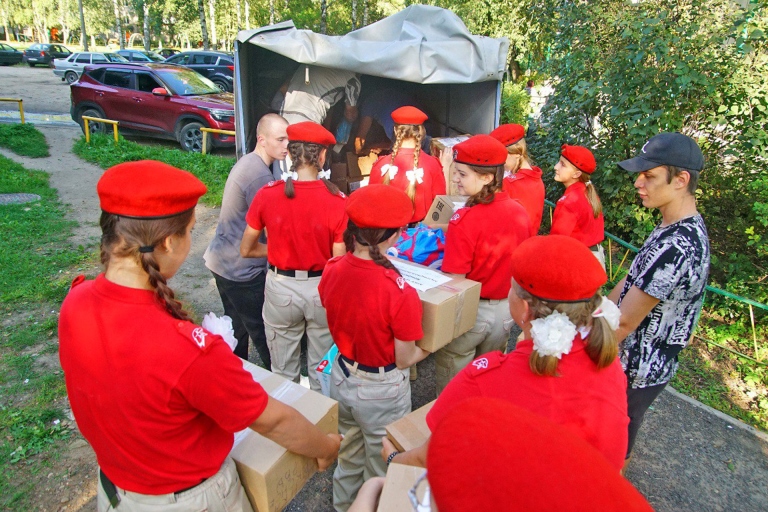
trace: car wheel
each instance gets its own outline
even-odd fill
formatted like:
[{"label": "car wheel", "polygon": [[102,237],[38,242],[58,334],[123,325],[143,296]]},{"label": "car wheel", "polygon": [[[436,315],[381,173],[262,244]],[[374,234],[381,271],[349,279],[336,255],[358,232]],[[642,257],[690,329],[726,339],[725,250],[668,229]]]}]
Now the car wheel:
[{"label": "car wheel", "polygon": [[65,80],[66,80],[68,84],[72,84],[77,81],[78,78],[76,73],[72,71],[67,71],[65,74]]},{"label": "car wheel", "polygon": [[[98,109],[94,108],[87,108],[80,113],[81,120],[80,118],[81,128],[85,134],[85,122],[82,118],[82,116],[94,117],[101,118],[105,117],[104,113]],[[107,130],[107,127],[105,123],[89,121],[89,127],[91,134],[105,134]]]},{"label": "car wheel", "polygon": [[215,85],[223,92],[229,92],[228,85],[225,81],[221,80],[213,80],[214,85]]},{"label": "car wheel", "polygon": [[203,132],[199,129],[203,127],[203,124],[198,122],[190,122],[182,127],[179,133],[179,142],[183,151],[201,152],[202,148]]}]

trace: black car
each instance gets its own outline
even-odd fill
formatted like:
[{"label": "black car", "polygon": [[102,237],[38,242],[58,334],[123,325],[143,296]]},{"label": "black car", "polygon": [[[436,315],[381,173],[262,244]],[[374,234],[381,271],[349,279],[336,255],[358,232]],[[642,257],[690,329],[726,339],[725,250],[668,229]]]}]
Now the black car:
[{"label": "black car", "polygon": [[184,66],[194,70],[211,80],[218,88],[225,92],[233,92],[233,86],[234,64],[233,54],[229,53],[213,51],[185,51],[169,57],[165,62],[172,64]]},{"label": "black car", "polygon": [[131,62],[138,62],[142,63],[153,62],[161,62],[165,59],[163,57],[154,52],[150,52],[142,50],[119,50],[114,52],[122,56],[126,59]]},{"label": "black car", "polygon": [[159,49],[155,50],[156,53],[167,59],[167,58],[172,56],[182,51],[174,48],[162,48],[164,49]]},{"label": "black car", "polygon": [[4,43],[0,43],[0,65],[6,66],[21,63],[23,55],[22,52]]},{"label": "black car", "polygon": [[64,46],[59,44],[37,43],[27,48],[23,53],[23,62],[26,62],[31,68],[39,64],[51,66],[53,59],[60,58],[67,58],[72,52]]}]

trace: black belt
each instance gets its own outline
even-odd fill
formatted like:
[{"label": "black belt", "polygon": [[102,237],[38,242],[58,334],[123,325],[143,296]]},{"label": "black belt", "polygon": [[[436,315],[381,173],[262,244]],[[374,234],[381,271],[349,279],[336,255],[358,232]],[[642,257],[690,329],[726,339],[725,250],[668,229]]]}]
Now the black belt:
[{"label": "black belt", "polygon": [[[385,373],[395,369],[397,367],[395,362],[388,365],[381,367],[374,367],[363,365],[357,362],[357,368],[366,372],[371,373],[380,373],[380,369],[383,369]],[[356,362],[340,354],[339,355],[339,365],[346,377],[351,375],[346,367],[345,362],[352,365]]]},{"label": "black belt", "polygon": [[598,251],[600,247],[600,244],[596,244],[591,246],[588,248],[592,251]]},{"label": "black belt", "polygon": [[[278,274],[289,277],[296,277],[296,272],[303,272],[305,271],[287,270],[280,269],[270,264],[268,268]],[[324,270],[320,270],[316,271],[306,271],[309,278],[318,277],[322,276]]]},{"label": "black belt", "polygon": [[[105,475],[101,469],[99,471],[99,479],[112,508],[117,508],[120,502],[120,498],[116,487],[109,478]],[[177,495],[190,490],[200,485],[208,479],[204,478],[199,483],[173,493]]]}]

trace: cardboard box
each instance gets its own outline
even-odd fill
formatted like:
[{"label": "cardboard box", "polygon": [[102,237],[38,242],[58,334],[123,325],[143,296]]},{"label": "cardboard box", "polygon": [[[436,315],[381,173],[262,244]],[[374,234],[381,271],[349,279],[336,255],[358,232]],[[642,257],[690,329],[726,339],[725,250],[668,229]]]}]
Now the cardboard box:
[{"label": "cardboard box", "polygon": [[[377,512],[400,512],[413,510],[409,496],[409,492],[426,472],[425,468],[392,463],[387,470],[386,479],[379,501]],[[416,488],[417,499],[421,502],[429,491],[431,512],[437,512],[437,508],[431,496],[428,479],[424,478]]]},{"label": "cardboard box", "polygon": [[[473,327],[476,321],[481,289],[481,283],[469,279],[454,277],[436,270],[404,260],[390,257],[395,265],[406,267],[414,267],[417,272],[425,271],[434,272],[445,278],[445,282],[422,292],[412,281],[408,283],[416,288],[422,303],[423,311],[422,327],[424,332],[424,337],[416,342],[417,346],[430,352],[434,352],[448,344],[452,340],[466,332]],[[411,278],[404,275],[407,282]]]},{"label": "cardboard box", "polygon": [[447,195],[436,196],[424,220],[429,227],[440,227],[447,226],[454,212],[465,205],[468,197],[456,195],[451,196]]},{"label": "cardboard box", "polygon": [[451,137],[433,138],[430,144],[430,151],[432,155],[439,159],[443,167],[443,172],[446,183],[446,190],[450,196],[458,193],[456,186],[451,179],[452,166],[453,160],[451,148],[455,145],[468,139],[471,135],[465,134]]},{"label": "cardboard box", "polygon": [[348,181],[351,183],[360,181],[369,176],[372,168],[378,158],[378,154],[374,152],[371,152],[367,155],[359,156],[352,152],[348,152],[347,155]]},{"label": "cardboard box", "polygon": [[436,400],[434,400],[389,425],[385,428],[388,439],[394,444],[398,451],[407,451],[418,447],[425,443],[429,438],[431,434],[426,422],[426,416],[433,406]]},{"label": "cardboard box", "polygon": [[[250,429],[247,429],[236,434],[231,456],[235,461],[240,478],[253,508],[258,512],[272,512],[281,511],[294,497],[317,470],[316,460],[295,454]],[[338,433],[338,405],[336,401],[298,385],[244,360],[243,365],[264,388],[270,396],[297,409],[312,423],[316,425],[325,433]]]}]

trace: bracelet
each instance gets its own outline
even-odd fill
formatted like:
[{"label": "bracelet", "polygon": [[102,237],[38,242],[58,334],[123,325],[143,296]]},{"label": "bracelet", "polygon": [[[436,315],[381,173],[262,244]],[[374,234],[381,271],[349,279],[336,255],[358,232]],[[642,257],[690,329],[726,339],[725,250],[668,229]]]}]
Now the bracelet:
[{"label": "bracelet", "polygon": [[393,451],[387,458],[386,463],[388,467],[396,455],[400,454],[400,452],[398,451]]}]

